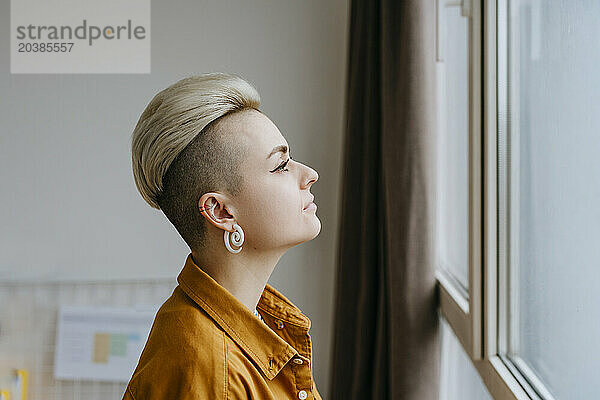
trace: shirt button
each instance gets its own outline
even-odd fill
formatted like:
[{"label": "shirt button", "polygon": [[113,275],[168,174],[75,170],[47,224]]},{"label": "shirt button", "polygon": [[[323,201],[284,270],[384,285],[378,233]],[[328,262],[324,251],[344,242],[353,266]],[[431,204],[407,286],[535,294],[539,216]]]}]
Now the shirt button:
[{"label": "shirt button", "polygon": [[299,399],[303,400],[307,398],[307,394],[305,390],[300,390],[302,391],[299,391],[298,395]]},{"label": "shirt button", "polygon": [[299,358],[294,358],[293,361],[297,364],[302,364],[303,362],[303,360]]},{"label": "shirt button", "polygon": [[284,325],[282,321],[280,320],[275,320],[276,325],[278,329],[283,329]]}]

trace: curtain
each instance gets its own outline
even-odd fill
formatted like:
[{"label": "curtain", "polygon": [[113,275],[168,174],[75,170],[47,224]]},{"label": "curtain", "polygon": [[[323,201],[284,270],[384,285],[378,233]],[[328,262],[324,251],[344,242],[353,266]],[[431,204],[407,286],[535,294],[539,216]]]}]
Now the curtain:
[{"label": "curtain", "polygon": [[334,399],[361,399],[438,400],[440,354],[437,310],[438,298],[432,252],[434,158],[432,154],[435,123],[435,55],[434,51],[435,1],[352,0],[350,15],[349,59],[347,88],[343,183],[339,230],[332,365],[329,398]]}]

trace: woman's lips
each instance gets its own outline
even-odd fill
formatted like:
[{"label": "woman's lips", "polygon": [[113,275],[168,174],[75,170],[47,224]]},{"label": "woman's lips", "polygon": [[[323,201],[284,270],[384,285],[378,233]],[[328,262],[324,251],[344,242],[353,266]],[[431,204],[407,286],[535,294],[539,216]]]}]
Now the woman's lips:
[{"label": "woman's lips", "polygon": [[303,210],[307,211],[308,210],[314,210],[312,209],[316,210],[317,209],[317,205],[313,202],[309,203]]}]

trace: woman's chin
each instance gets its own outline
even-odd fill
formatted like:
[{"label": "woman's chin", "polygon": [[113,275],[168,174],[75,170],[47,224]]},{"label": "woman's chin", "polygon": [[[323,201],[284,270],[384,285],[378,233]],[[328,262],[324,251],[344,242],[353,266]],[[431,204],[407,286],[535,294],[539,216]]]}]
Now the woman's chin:
[{"label": "woman's chin", "polygon": [[314,228],[313,233],[309,240],[311,240],[318,236],[321,230],[321,222],[317,216],[313,212]]},{"label": "woman's chin", "polygon": [[319,219],[315,216],[313,214],[314,223],[313,221],[312,226],[307,227],[307,232],[305,236],[300,240],[296,243],[296,245],[308,242],[312,240],[318,236],[321,230],[321,223]]}]

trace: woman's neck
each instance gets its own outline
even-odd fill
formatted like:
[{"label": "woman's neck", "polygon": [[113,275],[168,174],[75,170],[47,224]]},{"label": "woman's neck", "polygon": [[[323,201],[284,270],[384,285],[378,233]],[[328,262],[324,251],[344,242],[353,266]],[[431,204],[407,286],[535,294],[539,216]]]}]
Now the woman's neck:
[{"label": "woman's neck", "polygon": [[243,304],[252,312],[255,310],[265,287],[277,263],[284,252],[254,254],[245,248],[239,253],[235,254],[229,253],[223,246],[223,251],[219,252],[211,251],[192,251],[192,258],[195,264],[209,275]]}]

